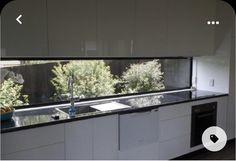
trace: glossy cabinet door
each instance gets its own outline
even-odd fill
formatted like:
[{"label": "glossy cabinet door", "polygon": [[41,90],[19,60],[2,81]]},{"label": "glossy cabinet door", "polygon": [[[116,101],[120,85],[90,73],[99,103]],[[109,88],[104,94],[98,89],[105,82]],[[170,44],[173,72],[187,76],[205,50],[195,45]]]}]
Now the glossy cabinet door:
[{"label": "glossy cabinet door", "polygon": [[98,56],[109,57],[129,57],[133,53],[134,29],[135,6],[135,0],[97,0],[97,34],[98,52]]},{"label": "glossy cabinet door", "polygon": [[83,120],[71,122],[65,124],[65,158],[71,160],[78,160],[82,159],[83,160],[92,160],[93,158],[93,119],[89,119],[87,120]]},{"label": "glossy cabinet door", "polygon": [[57,125],[53,125],[42,127],[40,127],[12,132],[10,132],[1,134],[1,158],[4,159],[10,159],[25,160],[44,159],[48,160],[53,159],[65,159],[64,156],[64,124],[59,124]]},{"label": "glossy cabinet door", "polygon": [[118,150],[118,115],[109,115],[111,116],[106,116],[102,117],[94,118],[94,122],[93,139],[93,159],[98,160],[117,160]]},{"label": "glossy cabinet door", "polygon": [[119,158],[124,160],[129,159],[158,159],[158,131],[159,127],[158,118],[158,111],[154,110],[152,111],[148,111],[128,114],[120,115],[120,139]]},{"label": "glossy cabinet door", "polygon": [[168,56],[189,56],[210,55],[214,55],[214,34],[216,25],[208,25],[206,21],[215,21],[215,14],[216,4],[215,0],[190,0],[192,1],[186,0],[168,0],[168,19]]},{"label": "glossy cabinet door", "polygon": [[38,148],[21,151],[10,154],[4,155],[2,155],[1,159],[6,160],[64,160],[64,143],[56,143],[58,144],[47,145],[42,147],[38,147]]},{"label": "glossy cabinet door", "polygon": [[165,56],[167,53],[167,1],[165,0],[136,0],[136,6],[135,27],[135,35],[134,48],[134,52],[133,56],[136,57],[154,57]]},{"label": "glossy cabinet door", "polygon": [[87,55],[96,55],[96,0],[47,0],[48,4],[48,28],[49,50],[49,57],[84,57]]},{"label": "glossy cabinet door", "polygon": [[[7,4],[4,8],[1,13],[1,56],[9,58],[30,57],[39,57],[43,58],[48,56],[47,33],[47,25],[46,18],[47,20],[46,11],[46,0],[19,0],[17,1],[12,1]],[[20,16],[21,15],[23,16],[20,18],[21,24],[16,21],[16,18]]]}]

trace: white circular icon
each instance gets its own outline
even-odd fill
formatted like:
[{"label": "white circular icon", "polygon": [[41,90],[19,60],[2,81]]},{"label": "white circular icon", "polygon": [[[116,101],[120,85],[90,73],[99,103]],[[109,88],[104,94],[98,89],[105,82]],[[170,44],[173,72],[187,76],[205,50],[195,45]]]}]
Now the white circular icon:
[{"label": "white circular icon", "polygon": [[205,148],[209,150],[209,151],[213,151],[214,152],[219,151],[224,148],[224,147],[226,144],[227,140],[227,136],[225,132],[222,128],[216,126],[212,126],[212,127],[207,128],[202,135],[202,142]]}]

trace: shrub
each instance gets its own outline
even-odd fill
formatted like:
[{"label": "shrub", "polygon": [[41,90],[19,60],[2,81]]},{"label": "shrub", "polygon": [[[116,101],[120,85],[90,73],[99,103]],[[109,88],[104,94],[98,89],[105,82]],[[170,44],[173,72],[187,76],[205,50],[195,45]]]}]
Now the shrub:
[{"label": "shrub", "polygon": [[51,81],[51,82],[55,88],[55,99],[60,100],[67,99],[70,95],[68,88],[68,79],[73,72],[74,78],[74,87],[73,91],[74,97],[83,98],[88,98],[109,95],[114,94],[115,89],[114,86],[116,82],[116,79],[114,79],[112,73],[111,75],[110,67],[106,65],[104,61],[100,60],[92,60],[92,61],[85,60],[83,61],[70,61],[69,63],[62,65],[59,63],[55,66],[54,67],[52,71],[55,75],[55,76]]},{"label": "shrub", "polygon": [[24,86],[17,83],[16,83],[10,78],[8,79],[3,81],[2,85],[1,83],[0,94],[0,107],[4,107],[5,106],[10,107],[26,105],[28,104],[28,97],[27,95],[23,95],[22,96],[21,91],[23,87]]},{"label": "shrub", "polygon": [[161,70],[161,65],[159,62],[159,60],[152,60],[154,61],[150,61],[138,64],[132,64],[122,75],[122,79],[125,83],[126,84],[124,89],[123,90],[124,93],[136,93],[141,92],[156,91],[161,90],[165,88],[164,83],[163,77],[163,73]]}]

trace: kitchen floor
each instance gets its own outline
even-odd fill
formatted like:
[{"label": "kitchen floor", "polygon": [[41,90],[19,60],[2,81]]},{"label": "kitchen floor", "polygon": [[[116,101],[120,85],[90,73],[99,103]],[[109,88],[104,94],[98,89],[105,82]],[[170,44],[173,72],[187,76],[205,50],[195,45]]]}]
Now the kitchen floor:
[{"label": "kitchen floor", "polygon": [[211,152],[205,149],[200,150],[196,152],[191,153],[181,157],[176,158],[173,160],[235,160],[235,140],[233,140],[228,142],[225,148],[218,152]]}]

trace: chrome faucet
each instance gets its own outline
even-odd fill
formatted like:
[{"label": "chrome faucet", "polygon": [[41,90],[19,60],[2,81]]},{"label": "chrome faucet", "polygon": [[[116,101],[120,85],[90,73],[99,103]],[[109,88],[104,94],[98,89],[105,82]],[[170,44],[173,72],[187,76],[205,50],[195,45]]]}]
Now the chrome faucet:
[{"label": "chrome faucet", "polygon": [[68,84],[68,88],[70,95],[70,107],[68,113],[69,111],[69,116],[71,117],[75,117],[76,112],[74,104],[74,99],[73,90],[74,78],[74,74],[72,73],[70,77],[69,75]]}]

